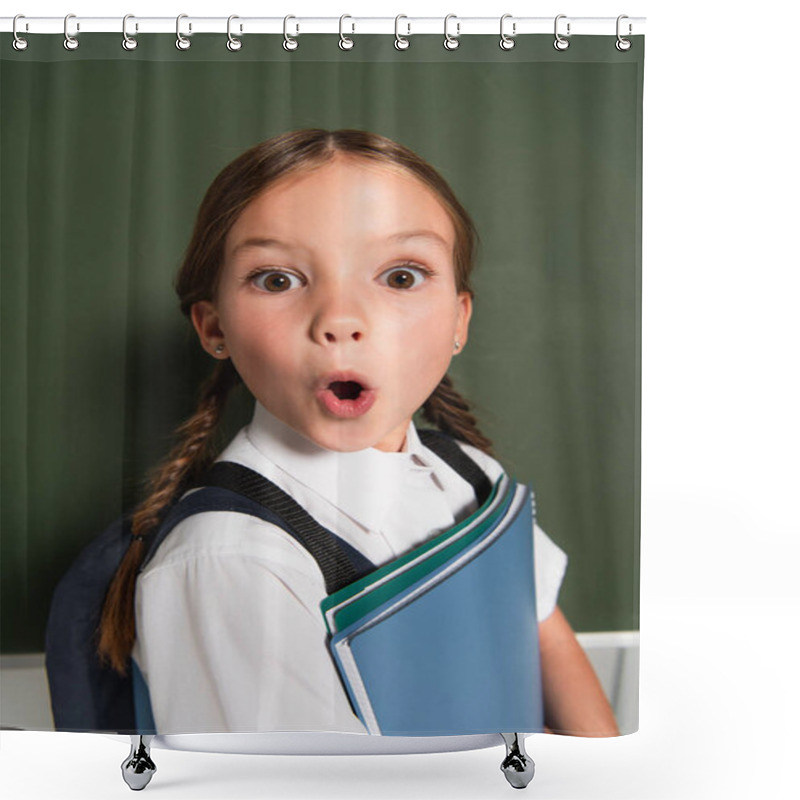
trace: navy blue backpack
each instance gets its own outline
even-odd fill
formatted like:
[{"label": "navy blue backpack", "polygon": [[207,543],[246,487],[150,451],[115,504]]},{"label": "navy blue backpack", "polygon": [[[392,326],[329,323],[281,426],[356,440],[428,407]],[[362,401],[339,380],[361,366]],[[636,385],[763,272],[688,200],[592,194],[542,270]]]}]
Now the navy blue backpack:
[{"label": "navy blue backpack", "polygon": [[[96,652],[98,627],[107,589],[131,541],[131,519],[126,515],[111,524],[81,552],[54,590],[45,636],[46,665],[55,730],[149,735],[155,732],[145,686],[132,659],[125,677],[101,663]],[[252,515],[281,527],[303,545],[319,564],[329,595],[374,570],[376,566],[339,536],[320,525],[279,487],[251,469],[232,462],[217,462],[207,471],[195,490],[186,494],[168,510],[156,533],[146,541],[149,549],[139,571],[145,567],[167,535],[181,521],[194,514],[209,511],[233,511]],[[449,435],[433,430],[420,430],[420,439],[473,486],[480,506],[492,490],[490,480]]]}]

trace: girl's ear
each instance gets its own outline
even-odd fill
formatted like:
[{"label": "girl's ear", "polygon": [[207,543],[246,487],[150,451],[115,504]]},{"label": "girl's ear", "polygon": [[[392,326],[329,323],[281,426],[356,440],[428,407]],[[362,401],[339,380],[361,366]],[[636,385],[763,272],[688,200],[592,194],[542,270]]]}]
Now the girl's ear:
[{"label": "girl's ear", "polygon": [[458,315],[456,331],[456,339],[460,344],[459,353],[468,340],[468,330],[473,308],[472,301],[472,296],[470,292],[459,292],[457,300],[458,304]]},{"label": "girl's ear", "polygon": [[214,305],[209,301],[200,301],[193,304],[190,311],[192,323],[203,347],[209,354],[218,359],[224,359],[228,357],[225,346],[225,337],[220,325],[219,315]]}]

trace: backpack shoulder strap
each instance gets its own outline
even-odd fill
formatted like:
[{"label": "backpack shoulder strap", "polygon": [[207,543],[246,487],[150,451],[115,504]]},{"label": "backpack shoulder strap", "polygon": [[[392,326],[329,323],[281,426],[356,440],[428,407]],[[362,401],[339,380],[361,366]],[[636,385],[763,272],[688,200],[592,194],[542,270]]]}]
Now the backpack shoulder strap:
[{"label": "backpack shoulder strap", "polygon": [[233,511],[257,517],[276,525],[295,538],[314,558],[323,574],[328,594],[335,592],[375,569],[375,565],[355,548],[312,518],[302,507],[280,488],[259,473],[245,466],[232,462],[215,462],[198,482],[199,488],[185,496],[175,505],[159,528],[140,570],[151,560],[161,543],[177,524],[190,516],[207,511]]},{"label": "backpack shoulder strap", "polygon": [[473,487],[479,507],[482,506],[491,493],[492,487],[491,481],[485,473],[471,457],[466,454],[453,437],[441,431],[433,429],[419,429],[418,434],[423,444],[443,460]]}]

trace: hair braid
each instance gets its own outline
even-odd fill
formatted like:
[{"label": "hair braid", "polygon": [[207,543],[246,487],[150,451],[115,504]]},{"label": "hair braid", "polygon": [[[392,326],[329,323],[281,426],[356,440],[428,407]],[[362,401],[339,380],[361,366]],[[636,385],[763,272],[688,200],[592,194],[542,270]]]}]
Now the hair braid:
[{"label": "hair braid", "polygon": [[121,675],[126,673],[128,660],[135,641],[135,585],[139,567],[148,550],[143,538],[157,529],[165,511],[194,477],[213,460],[215,454],[214,437],[229,392],[241,381],[231,361],[226,360],[219,363],[202,387],[197,408],[193,415],[177,428],[178,441],[149,480],[147,496],[132,515],[132,538],[127,551],[109,586],[101,614],[97,652],[102,662],[107,663]]},{"label": "hair braid", "polygon": [[423,417],[443,431],[458,439],[476,447],[489,455],[493,455],[492,448],[492,442],[478,429],[476,417],[470,413],[471,406],[454,388],[451,378],[446,374],[432,394],[424,404],[422,410]]}]

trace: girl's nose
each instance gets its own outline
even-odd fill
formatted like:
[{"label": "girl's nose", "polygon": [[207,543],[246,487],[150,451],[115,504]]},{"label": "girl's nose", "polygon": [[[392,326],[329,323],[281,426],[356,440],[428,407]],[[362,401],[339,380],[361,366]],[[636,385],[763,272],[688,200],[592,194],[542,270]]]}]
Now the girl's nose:
[{"label": "girl's nose", "polygon": [[355,298],[344,293],[335,296],[326,298],[314,318],[312,324],[311,333],[312,337],[317,343],[325,345],[342,344],[362,340],[367,332],[367,320],[366,315]]},{"label": "girl's nose", "polygon": [[322,327],[322,336],[325,342],[330,344],[339,343],[343,343],[349,341],[359,341],[363,336],[362,327],[356,321],[342,320],[338,320]]}]

